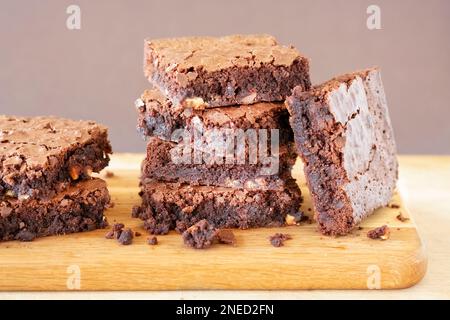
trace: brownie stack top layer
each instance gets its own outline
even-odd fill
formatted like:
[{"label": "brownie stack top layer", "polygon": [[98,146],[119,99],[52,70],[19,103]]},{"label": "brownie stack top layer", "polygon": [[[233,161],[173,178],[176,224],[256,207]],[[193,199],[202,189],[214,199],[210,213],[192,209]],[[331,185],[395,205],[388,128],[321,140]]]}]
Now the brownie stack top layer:
[{"label": "brownie stack top layer", "polygon": [[267,35],[234,35],[222,37],[190,37],[169,39],[145,40],[144,61],[144,72],[147,78],[164,92],[174,104],[197,108],[213,107],[240,104],[249,104],[262,101],[283,101],[295,85],[308,90],[310,86],[309,71],[309,62],[294,47],[279,45],[274,37]]},{"label": "brownie stack top layer", "polygon": [[395,188],[398,166],[396,156],[396,149],[383,87],[378,69],[368,69],[363,71],[344,75],[333,79],[305,93],[301,88],[293,90],[293,95],[286,100],[291,116],[291,125],[293,129],[298,150],[305,163],[305,172],[317,213],[316,217],[323,233],[337,235],[348,233],[352,228],[375,209],[388,203]]},{"label": "brownie stack top layer", "polygon": [[179,151],[183,149],[183,145],[161,140],[157,138],[151,138],[147,145],[147,155],[142,164],[142,181],[158,181],[188,183],[195,185],[217,186],[249,189],[276,190],[284,189],[285,180],[291,179],[291,168],[295,163],[297,155],[294,151],[294,146],[282,146],[277,155],[273,155],[269,162],[265,163],[262,160],[255,164],[251,163],[247,160],[244,164],[227,164],[223,158],[220,163],[214,162],[210,163],[204,162],[196,164],[191,161],[185,163],[179,160],[176,155]]},{"label": "brownie stack top layer", "polygon": [[104,226],[105,222],[103,216],[104,209],[108,206],[110,199],[106,184],[102,179],[91,179],[90,180],[82,181],[51,198],[46,200],[40,199],[35,199],[23,201],[14,198],[6,197],[0,201],[0,240],[31,240],[35,237],[92,230]]},{"label": "brownie stack top layer", "polygon": [[292,131],[289,125],[289,115],[284,103],[258,103],[251,105],[232,106],[226,107],[199,110],[191,109],[183,109],[179,105],[175,105],[157,89],[150,90],[146,90],[136,102],[136,107],[138,111],[138,123],[137,127],[143,137],[152,136],[156,136],[165,140],[176,140],[177,135],[173,133],[177,130],[184,129],[192,133],[194,129],[208,130],[213,129],[240,129],[244,130],[251,129],[279,129],[280,141],[284,142],[289,141],[293,141]]},{"label": "brownie stack top layer", "polygon": [[108,140],[106,127],[91,121],[76,121],[51,117],[41,117],[29,118],[6,116],[0,116],[0,196],[14,196],[23,199],[52,196],[64,189],[69,181],[88,178],[91,171],[98,172],[108,164],[111,147]]},{"label": "brownie stack top layer", "polygon": [[284,224],[286,215],[297,213],[301,202],[300,190],[295,182],[291,180],[286,185],[285,189],[273,191],[255,190],[247,190],[231,188],[200,186],[193,186],[175,183],[153,183],[143,184],[141,194],[143,200],[142,205],[133,210],[133,216],[144,220],[144,226],[149,232],[157,234],[164,234],[173,229],[181,232],[204,218],[218,228],[247,228],[267,226],[278,226]]}]

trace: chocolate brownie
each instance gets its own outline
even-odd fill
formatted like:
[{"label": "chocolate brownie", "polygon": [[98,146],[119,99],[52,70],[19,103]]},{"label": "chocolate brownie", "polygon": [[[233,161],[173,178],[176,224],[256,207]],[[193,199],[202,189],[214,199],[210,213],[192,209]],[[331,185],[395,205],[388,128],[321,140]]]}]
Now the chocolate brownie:
[{"label": "chocolate brownie", "polygon": [[151,83],[157,87],[176,105],[180,105],[184,107],[203,108],[234,105],[239,104],[250,104],[263,101],[283,101],[294,87],[298,86],[306,90],[310,88],[309,67],[309,61],[292,46],[281,46],[274,37],[267,35],[233,35],[223,37],[190,37],[170,39],[146,40],[144,52],[144,73]]},{"label": "chocolate brownie", "polygon": [[284,103],[278,102],[274,103],[268,102],[257,103],[250,105],[231,106],[227,107],[198,110],[190,108],[184,109],[179,105],[175,105],[157,89],[150,89],[144,91],[140,98],[136,100],[135,105],[138,112],[138,123],[137,128],[143,137],[156,136],[162,139],[179,142],[181,128],[191,133],[195,130],[200,130],[204,131],[216,129],[239,129],[244,130],[253,129],[257,130],[262,129],[279,129],[279,138],[282,143],[289,141],[293,141],[293,136],[292,131],[289,125],[289,115]]},{"label": "chocolate brownie", "polygon": [[387,205],[395,189],[398,171],[394,138],[379,70],[373,68],[338,77],[315,87],[309,92],[303,92],[302,88],[294,89],[293,95],[286,100],[291,116],[290,122],[294,132],[297,149],[305,164],[304,169],[316,211],[316,218],[323,233],[333,235],[345,235],[364,218],[373,212],[376,208]]},{"label": "chocolate brownie", "polygon": [[92,179],[78,182],[75,187],[70,187],[64,191],[59,193],[55,197],[46,200],[42,199],[34,199],[26,201],[21,201],[16,198],[6,197],[0,201],[0,240],[18,240],[29,241],[37,237],[52,235],[60,235],[70,233],[93,230],[107,226],[104,218],[103,213],[110,200],[109,194],[104,181],[100,179]]},{"label": "chocolate brownie", "polygon": [[270,163],[265,164],[258,160],[256,164],[249,163],[248,157],[244,164],[226,164],[225,158],[220,162],[208,163],[204,161],[197,164],[193,162],[194,158],[190,157],[187,162],[179,161],[183,158],[178,158],[176,150],[182,150],[184,146],[175,143],[161,140],[157,138],[151,138],[148,143],[147,148],[147,155],[142,164],[142,177],[143,182],[156,181],[188,183],[194,185],[219,186],[226,187],[258,189],[266,190],[275,189],[282,190],[284,187],[284,181],[292,178],[291,173],[291,168],[295,163],[297,156],[293,142],[287,146],[282,146],[278,152],[278,156],[274,155]]},{"label": "chocolate brownie", "polygon": [[285,216],[298,210],[302,200],[300,190],[294,180],[290,180],[283,191],[271,191],[201,186],[193,186],[175,183],[151,183],[142,185],[141,195],[142,199],[142,206],[133,208],[133,217],[139,218],[145,221],[143,226],[152,234],[166,234],[172,229],[182,232],[192,225],[203,219],[205,219],[217,228],[239,228],[243,229],[255,227],[272,226],[279,226],[284,224]]},{"label": "chocolate brownie", "polygon": [[92,121],[76,121],[51,117],[38,117],[30,118],[7,116],[0,116],[0,199],[5,196],[16,197],[22,200],[37,198],[51,197],[62,191],[69,186],[71,182],[89,178],[91,172],[98,172],[108,165],[111,148],[107,135],[107,128]]}]

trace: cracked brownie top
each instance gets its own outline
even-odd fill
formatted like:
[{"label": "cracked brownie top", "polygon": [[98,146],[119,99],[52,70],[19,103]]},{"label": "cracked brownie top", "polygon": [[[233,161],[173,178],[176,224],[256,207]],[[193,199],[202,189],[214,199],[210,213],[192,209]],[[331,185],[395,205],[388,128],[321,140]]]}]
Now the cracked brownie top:
[{"label": "cracked brownie top", "polygon": [[174,104],[199,109],[240,104],[250,104],[263,101],[267,102],[284,100],[295,86],[300,86],[304,89],[309,89],[310,85],[308,59],[303,56],[292,46],[284,46],[279,44],[274,37],[267,35],[231,35],[222,37],[192,37],[150,40],[145,40],[144,57],[144,73],[151,83],[160,89]]}]

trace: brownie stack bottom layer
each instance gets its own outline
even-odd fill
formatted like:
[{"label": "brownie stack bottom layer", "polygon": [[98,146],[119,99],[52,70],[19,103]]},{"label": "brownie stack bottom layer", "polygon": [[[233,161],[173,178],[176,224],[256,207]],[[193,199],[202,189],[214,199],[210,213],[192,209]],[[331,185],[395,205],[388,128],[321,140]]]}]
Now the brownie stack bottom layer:
[{"label": "brownie stack bottom layer", "polygon": [[205,186],[194,186],[176,183],[170,183],[154,182],[142,185],[141,195],[143,204],[133,209],[133,217],[144,220],[144,228],[152,234],[165,234],[174,228],[177,232],[182,232],[192,225],[203,219],[207,220],[217,228],[239,228],[244,229],[256,227],[275,226],[280,226],[284,224],[286,215],[296,213],[299,209],[302,199],[299,187],[294,180],[288,180],[284,190],[252,190]]},{"label": "brownie stack bottom layer", "polygon": [[21,201],[11,198],[5,198],[0,201],[0,240],[17,240],[28,241],[37,237],[86,231],[92,230],[106,226],[106,222],[103,215],[104,210],[109,205],[110,197],[105,182],[100,179],[90,179],[79,183],[50,199],[44,200],[39,200]]}]

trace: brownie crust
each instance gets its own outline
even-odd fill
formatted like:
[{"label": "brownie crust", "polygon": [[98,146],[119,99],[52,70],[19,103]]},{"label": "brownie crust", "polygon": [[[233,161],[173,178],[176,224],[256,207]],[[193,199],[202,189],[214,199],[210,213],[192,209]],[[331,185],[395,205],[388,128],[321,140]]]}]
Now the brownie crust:
[{"label": "brownie crust", "polygon": [[316,211],[316,219],[323,234],[334,235],[345,235],[363,219],[379,207],[387,205],[394,191],[398,173],[395,142],[388,112],[386,100],[379,70],[374,68],[335,78],[321,85],[315,86],[310,92],[303,92],[301,88],[293,90],[293,95],[287,99],[286,103],[291,115],[290,121],[294,132],[297,149],[305,164],[304,169]]},{"label": "brownie crust", "polygon": [[142,205],[133,209],[133,217],[144,220],[144,228],[153,234],[165,234],[174,229],[181,233],[199,221],[205,219],[216,228],[239,228],[244,229],[258,227],[284,225],[286,214],[295,214],[299,209],[302,200],[300,190],[295,182],[291,180],[283,191],[269,191],[200,186],[193,186],[175,183],[151,183],[143,185],[141,191]]},{"label": "brownie crust", "polygon": [[28,241],[32,240],[36,237],[40,237],[52,235],[59,235],[92,230],[105,227],[107,223],[102,214],[109,204],[110,198],[105,182],[99,178],[78,182],[76,187],[70,187],[49,200],[35,199],[24,201],[12,198],[6,198],[0,201],[0,240],[15,240]]},{"label": "brownie crust", "polygon": [[232,35],[223,37],[190,37],[169,39],[145,40],[144,57],[144,72],[149,81],[161,90],[176,105],[180,104],[184,107],[203,108],[255,103],[265,101],[283,101],[295,86],[299,86],[306,90],[310,88],[309,67],[309,61],[293,47],[279,45],[274,37],[267,35]]},{"label": "brownie crust", "polygon": [[90,178],[90,172],[98,172],[108,165],[111,148],[107,135],[107,128],[92,121],[76,121],[51,117],[38,117],[30,118],[6,116],[0,116],[0,199],[5,196],[16,197],[22,200],[37,198],[49,198],[69,187],[73,182]]},{"label": "brownie crust", "polygon": [[180,146],[175,143],[154,138],[150,138],[147,145],[147,155],[142,163],[141,178],[145,184],[152,181],[167,182],[173,182],[188,183],[192,185],[200,185],[251,189],[270,190],[284,190],[286,180],[292,179],[291,170],[296,161],[297,157],[293,143],[280,147],[278,158],[278,166],[277,170],[272,171],[267,168],[270,166],[260,163],[250,164],[247,160],[245,164],[226,164],[224,160],[223,163],[207,163],[203,162],[200,164],[190,163],[186,164],[173,162],[171,152]]}]

